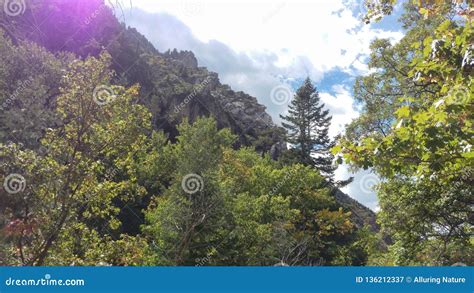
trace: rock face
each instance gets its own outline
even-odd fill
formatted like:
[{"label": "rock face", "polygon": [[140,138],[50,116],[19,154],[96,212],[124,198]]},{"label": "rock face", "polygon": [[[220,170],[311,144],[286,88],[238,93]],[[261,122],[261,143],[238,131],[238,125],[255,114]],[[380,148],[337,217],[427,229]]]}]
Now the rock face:
[{"label": "rock face", "polygon": [[178,50],[174,49],[171,51],[169,50],[162,55],[166,58],[177,60],[181,62],[184,66],[192,68],[197,68],[198,66],[197,60],[194,55],[191,51],[177,51]]},{"label": "rock face", "polygon": [[[229,86],[221,84],[217,74],[199,66],[196,58],[191,51],[179,51],[175,49],[162,53],[158,52],[150,42],[135,29],[121,24],[111,10],[105,6],[103,0],[88,0],[86,4],[79,4],[73,1],[44,0],[41,5],[32,6],[21,16],[6,20],[3,28],[18,42],[24,40],[35,42],[53,52],[72,52],[82,57],[97,56],[105,49],[111,54],[113,61],[112,66],[118,76],[115,82],[128,86],[139,82],[141,89],[140,102],[147,106],[153,115],[155,129],[164,129],[173,140],[176,135],[176,126],[186,117],[191,123],[199,116],[214,116],[219,127],[229,127],[238,137],[237,147],[242,145],[255,146],[259,151],[268,152],[272,145],[283,140],[280,128],[274,125],[271,118],[265,111],[265,107],[257,102],[256,98],[241,92],[235,92]],[[35,27],[36,19],[43,19],[40,28]],[[41,35],[34,32],[40,29]]]},{"label": "rock face", "polygon": [[379,227],[376,222],[376,216],[374,212],[338,189],[334,194],[336,201],[344,208],[351,211],[351,219],[354,224],[359,228],[363,227],[368,224],[372,231],[378,231]]},{"label": "rock face", "polygon": [[[150,67],[152,87],[143,89],[149,91],[148,100],[149,108],[158,108],[156,119],[157,128],[163,128],[173,136],[175,135],[175,127],[184,117],[192,121],[201,116],[211,116],[215,118],[219,128],[229,127],[239,138],[236,146],[247,145],[252,145],[265,152],[269,151],[273,144],[283,141],[281,130],[273,122],[265,107],[257,102],[256,98],[245,93],[233,91],[228,85],[221,84],[217,74],[209,71],[205,68],[196,66],[194,54],[188,51],[173,51],[162,54],[150,55],[147,65]],[[261,140],[262,136],[266,136],[267,140]]]}]

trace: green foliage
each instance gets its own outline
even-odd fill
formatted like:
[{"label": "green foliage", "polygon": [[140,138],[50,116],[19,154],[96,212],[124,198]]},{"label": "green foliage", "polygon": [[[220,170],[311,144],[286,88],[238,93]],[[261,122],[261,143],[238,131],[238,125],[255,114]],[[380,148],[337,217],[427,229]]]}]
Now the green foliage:
[{"label": "green foliage", "polygon": [[394,4],[398,1],[394,0],[363,0],[363,4],[367,9],[367,13],[363,16],[363,20],[367,23],[371,23],[370,22],[375,20],[376,21],[380,20],[384,15],[390,15],[393,10],[393,8]]},{"label": "green foliage", "polygon": [[4,31],[0,29],[0,137],[1,141],[9,141],[23,144],[27,147],[37,147],[39,138],[43,136],[43,129],[59,124],[54,110],[55,98],[58,94],[60,80],[67,63],[72,61],[72,55],[56,57],[42,48],[34,44],[26,43],[16,46],[4,35]]},{"label": "green foliage", "polygon": [[[349,213],[338,207],[325,179],[313,168],[299,164],[276,162],[261,154],[281,138],[277,127],[247,127],[243,120],[229,118],[233,113],[224,111],[211,92],[232,101],[238,100],[262,113],[262,109],[250,96],[232,91],[219,83],[216,74],[184,64],[179,54],[159,54],[144,37],[120,24],[101,0],[92,0],[83,6],[67,1],[43,1],[31,6],[23,15],[10,19],[0,14],[0,20],[7,29],[8,37],[2,32],[0,36],[0,100],[2,108],[0,115],[0,180],[5,183],[15,173],[25,179],[14,193],[3,187],[0,194],[0,265],[272,265],[279,263],[294,265],[361,265],[367,263],[373,234],[356,230]],[[313,160],[323,172],[332,173],[332,157],[326,152],[331,143],[326,135],[330,118],[309,86],[300,93],[307,98],[299,107],[308,105],[313,112],[308,116],[314,123],[305,145],[306,150],[318,152],[326,157]],[[185,104],[182,116],[190,116],[191,125],[186,120],[176,127],[164,123],[176,123],[183,117],[172,117],[169,112],[204,80],[208,82],[201,88],[203,99]],[[42,28],[47,33],[40,38],[28,31],[35,19],[43,19]],[[248,130],[237,138],[226,128],[219,130],[218,125]],[[232,146],[254,145],[258,152],[245,148],[234,150]],[[155,128],[165,128],[171,135],[167,137]],[[214,118],[197,118],[205,114]],[[204,102],[204,108],[195,105]]]},{"label": "green foliage", "polygon": [[[463,15],[472,20],[473,15],[469,0],[454,0],[450,1],[438,0],[430,0],[426,1],[422,0],[410,0],[403,3],[416,7],[418,13],[426,18],[435,16],[450,14],[452,16],[456,14]],[[368,12],[363,16],[363,20],[368,23],[381,20],[386,15],[390,15],[393,11],[394,6],[403,1],[391,0],[362,0]]]},{"label": "green foliage", "polygon": [[[202,119],[191,125],[181,124],[177,144],[169,146],[176,157],[176,169],[170,186],[161,196],[156,198],[146,214],[147,224],[142,228],[153,244],[156,264],[213,265],[271,265],[282,262],[294,265],[309,265],[332,264],[341,252],[343,246],[348,245],[354,240],[353,225],[348,218],[350,214],[338,209],[326,186],[325,180],[315,171],[301,165],[295,165],[278,168],[275,162],[266,157],[262,158],[250,149],[230,150],[231,140],[228,133],[217,130],[213,121],[209,119]],[[196,181],[194,192],[190,192],[191,184],[186,185],[190,173]],[[366,261],[366,256],[356,257],[361,264]],[[354,254],[345,251],[347,258]]]},{"label": "green foliage", "polygon": [[223,210],[223,203],[217,191],[216,172],[215,166],[221,161],[224,147],[230,147],[234,139],[227,129],[218,131],[214,119],[197,119],[193,127],[184,121],[179,127],[180,134],[177,139],[177,143],[169,146],[169,154],[173,156],[175,164],[169,188],[163,192],[163,196],[155,199],[146,215],[149,225],[144,228],[145,232],[151,235],[156,250],[164,253],[157,253],[159,264],[189,264],[190,260],[201,252],[194,247],[202,247],[203,251],[216,240],[212,236],[207,237],[206,232],[216,231],[221,225],[220,215]]},{"label": "green foliage", "polygon": [[[39,265],[48,264],[96,264],[100,262],[119,264],[115,256],[109,260],[105,249],[112,238],[119,245],[131,237],[116,235],[120,224],[117,218],[118,209],[113,203],[117,198],[124,199],[143,196],[144,189],[136,184],[135,180],[128,172],[129,164],[126,159],[130,154],[143,147],[146,139],[146,131],[150,130],[150,116],[143,107],[135,104],[138,88],[134,87],[129,88],[113,87],[113,101],[105,105],[98,105],[94,99],[94,91],[97,86],[108,84],[111,74],[108,68],[111,58],[106,54],[102,54],[100,59],[90,58],[72,63],[63,78],[57,101],[56,113],[61,122],[59,127],[48,130],[40,142],[45,154],[39,154],[34,151],[22,148],[16,144],[1,144],[0,150],[2,174],[19,173],[26,179],[28,186],[22,195],[7,194],[6,190],[2,190],[2,198],[6,197],[6,205],[2,207],[2,214],[6,215],[7,240],[16,247],[16,251],[11,251],[9,264]],[[117,174],[122,174],[122,180],[115,180],[105,175],[107,163],[113,163]],[[132,257],[131,263],[137,263],[136,257]],[[131,252],[139,250],[128,247]],[[122,265],[129,262],[123,259]],[[132,245],[133,241],[126,245]]]},{"label": "green foliage", "polygon": [[385,232],[392,236],[395,242],[390,250],[394,264],[451,264],[457,262],[473,263],[472,231],[473,227],[471,206],[474,201],[472,178],[473,166],[473,100],[474,86],[472,78],[473,63],[471,58],[473,37],[472,23],[468,21],[459,23],[449,20],[441,21],[441,16],[434,20],[418,19],[416,23],[423,25],[413,27],[399,45],[393,46],[382,40],[374,41],[371,63],[379,72],[360,80],[356,91],[365,108],[361,118],[350,126],[347,135],[333,151],[343,153],[345,159],[357,167],[372,168],[384,178],[378,189],[381,208],[380,219]]}]

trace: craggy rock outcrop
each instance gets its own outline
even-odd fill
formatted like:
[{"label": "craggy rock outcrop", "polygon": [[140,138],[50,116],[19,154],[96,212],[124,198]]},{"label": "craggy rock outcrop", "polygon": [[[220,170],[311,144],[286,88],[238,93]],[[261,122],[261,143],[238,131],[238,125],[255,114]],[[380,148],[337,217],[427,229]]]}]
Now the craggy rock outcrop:
[{"label": "craggy rock outcrop", "polygon": [[198,63],[196,58],[192,52],[190,51],[178,51],[175,49],[171,50],[173,51],[169,50],[162,55],[166,58],[173,59],[180,61],[184,66],[192,68],[196,68],[198,67]]},{"label": "craggy rock outcrop", "polygon": [[[192,123],[198,116],[213,116],[217,121],[219,127],[229,127],[239,137],[236,147],[243,145],[254,145],[259,151],[268,152],[272,145],[282,140],[281,130],[273,124],[271,117],[265,111],[265,107],[257,102],[256,98],[241,92],[234,92],[229,86],[221,84],[217,74],[199,66],[196,58],[191,51],[179,51],[175,49],[162,53],[158,52],[150,42],[134,28],[126,27],[101,0],[88,0],[87,3],[72,1],[49,0],[40,5],[28,7],[23,15],[16,17],[8,18],[1,22],[3,29],[10,35],[15,36],[15,41],[33,41],[53,52],[72,52],[81,57],[96,56],[106,49],[111,54],[113,61],[112,66],[117,74],[117,82],[127,86],[137,83],[141,86],[141,103],[146,104],[153,115],[155,129],[163,129],[173,139],[176,134],[176,125],[186,118]],[[37,23],[36,19],[42,19],[41,24]]]}]

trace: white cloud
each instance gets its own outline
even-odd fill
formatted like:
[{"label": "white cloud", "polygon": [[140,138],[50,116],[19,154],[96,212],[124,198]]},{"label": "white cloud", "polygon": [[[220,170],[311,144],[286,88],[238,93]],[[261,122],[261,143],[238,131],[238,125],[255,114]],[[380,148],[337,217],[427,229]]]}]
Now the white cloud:
[{"label": "white cloud", "polygon": [[[363,0],[298,0],[292,1],[258,0],[160,0],[133,0],[132,5],[145,11],[133,10],[124,14],[127,25],[137,28],[161,51],[169,49],[191,50],[195,53],[200,65],[218,73],[222,82],[231,85],[232,89],[244,91],[256,97],[263,104],[276,122],[280,122],[279,115],[287,110],[287,104],[273,104],[270,94],[274,88],[282,84],[295,85],[295,81],[301,80],[308,76],[317,83],[329,72],[339,72],[355,76],[369,73],[367,63],[370,42],[376,38],[389,38],[394,42],[399,40],[403,35],[402,31],[377,28],[373,25],[363,25],[356,14],[365,11],[360,4]],[[331,111],[333,121],[330,131],[331,137],[343,131],[344,126],[359,115],[353,104],[353,99],[350,87],[347,83],[334,83],[330,91],[320,91],[321,99]],[[375,193],[360,189],[360,181],[365,172],[355,173],[355,181],[343,190],[364,204],[374,209],[378,207]],[[350,173],[345,165],[336,171],[336,179],[346,179]]]},{"label": "white cloud", "polygon": [[[316,70],[325,72],[337,67],[347,70],[353,62],[357,69],[364,69],[364,66],[356,61],[360,54],[368,54],[370,41],[377,37],[401,39],[402,33],[374,29],[369,25],[362,25],[360,19],[349,10],[346,1],[338,0],[304,0],[286,1],[264,0],[241,1],[225,0],[214,1],[190,0],[165,0],[161,1],[147,0],[133,0],[133,6],[141,8],[149,12],[164,12],[175,16],[192,29],[194,36],[199,40],[206,43],[212,40],[217,40],[238,52],[249,54],[256,51],[260,53],[268,51],[278,56],[278,65],[289,68],[295,61],[294,56],[306,56]],[[316,81],[318,76],[312,76]],[[343,49],[346,53],[342,54]]]},{"label": "white cloud", "polygon": [[346,125],[359,116],[359,112],[355,108],[353,104],[353,98],[349,90],[345,86],[339,85],[333,85],[333,91],[337,94],[333,95],[326,92],[321,92],[320,95],[322,102],[324,102],[327,108],[329,109],[332,116],[332,121],[329,133],[330,136],[333,137],[343,132]]}]

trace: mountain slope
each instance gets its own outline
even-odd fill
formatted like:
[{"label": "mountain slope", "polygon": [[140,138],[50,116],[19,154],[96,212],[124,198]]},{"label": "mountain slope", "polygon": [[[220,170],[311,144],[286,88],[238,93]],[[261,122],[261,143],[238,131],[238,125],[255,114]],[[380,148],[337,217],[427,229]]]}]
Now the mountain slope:
[{"label": "mountain slope", "polygon": [[[153,122],[156,129],[163,129],[173,140],[177,133],[176,126],[184,117],[193,122],[198,116],[214,116],[220,128],[228,127],[240,138],[235,146],[254,146],[258,152],[268,152],[272,149],[272,155],[277,156],[279,151],[284,147],[282,129],[274,125],[264,106],[258,103],[256,98],[242,92],[235,92],[227,85],[221,84],[217,74],[199,66],[193,53],[188,51],[179,51],[158,52],[150,42],[134,28],[127,27],[119,22],[118,17],[100,0],[76,1],[46,0],[36,2],[30,1],[23,15],[12,17],[2,14],[0,20],[0,25],[14,42],[32,41],[57,54],[64,52],[71,52],[81,57],[91,55],[96,56],[102,51],[107,50],[113,58],[113,67],[117,74],[116,82],[125,85],[139,83],[141,87],[140,102],[146,105],[153,115]],[[345,208],[352,211],[352,216],[357,226],[368,224],[376,229],[374,213],[342,192],[338,190],[335,195],[337,201]]]},{"label": "mountain slope", "polygon": [[74,53],[82,57],[90,55],[97,56],[102,50],[107,50],[113,58],[113,67],[117,74],[117,82],[127,85],[139,83],[141,87],[141,102],[147,105],[153,115],[156,128],[165,130],[173,140],[176,133],[176,126],[185,116],[192,122],[199,116],[215,116],[219,127],[228,127],[240,137],[236,147],[242,145],[255,146],[258,151],[267,152],[274,144],[282,141],[282,131],[274,125],[271,118],[265,111],[265,107],[258,103],[256,98],[241,92],[235,92],[229,86],[220,84],[217,74],[199,66],[192,52],[176,52],[159,53],[148,40],[134,29],[121,24],[109,8],[104,5],[102,0],[74,1],[48,0],[36,3],[28,7],[23,15],[14,17],[3,16],[1,23],[8,35],[16,42],[27,40],[37,43],[51,51],[57,53],[64,51]]},{"label": "mountain slope", "polygon": [[355,225],[360,228],[366,225],[370,226],[373,231],[376,231],[380,228],[376,222],[376,216],[374,212],[338,189],[337,189],[334,194],[336,201],[344,208],[351,211],[351,218]]}]

